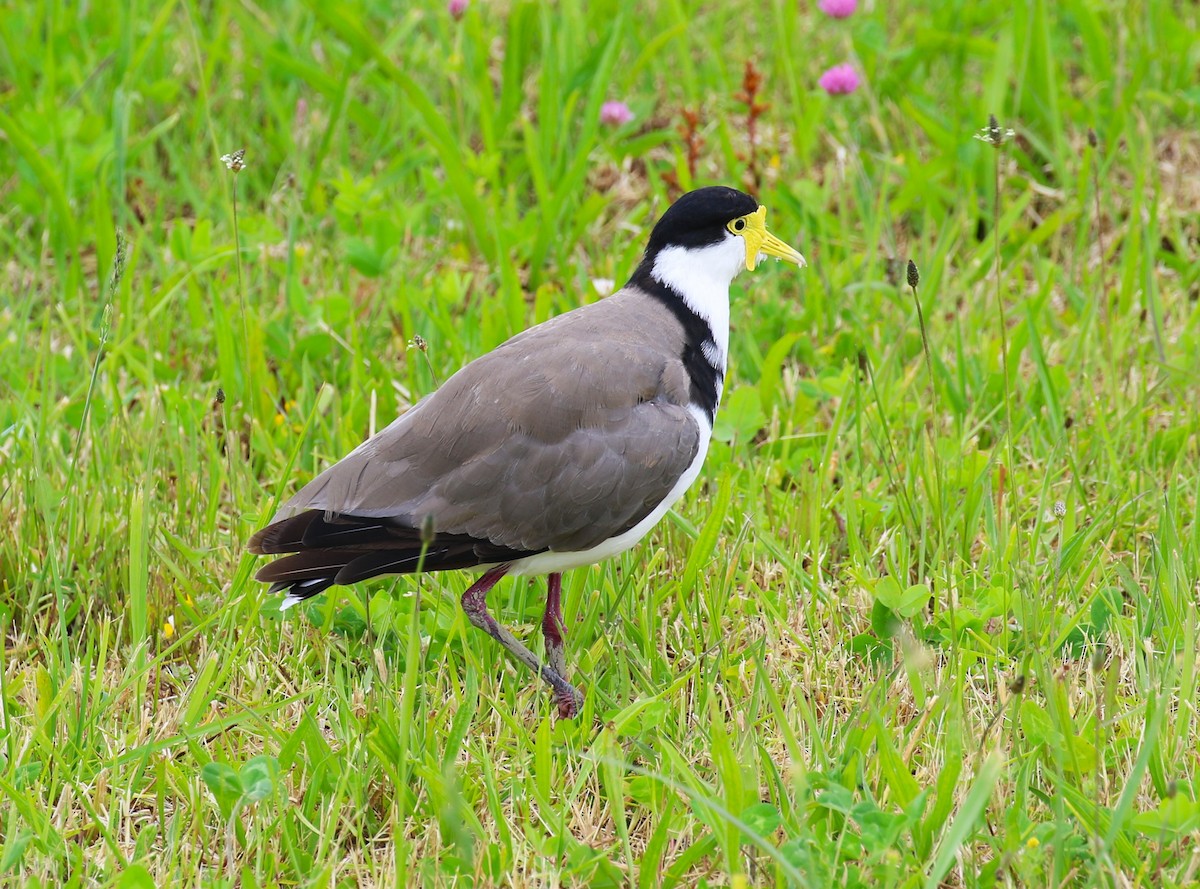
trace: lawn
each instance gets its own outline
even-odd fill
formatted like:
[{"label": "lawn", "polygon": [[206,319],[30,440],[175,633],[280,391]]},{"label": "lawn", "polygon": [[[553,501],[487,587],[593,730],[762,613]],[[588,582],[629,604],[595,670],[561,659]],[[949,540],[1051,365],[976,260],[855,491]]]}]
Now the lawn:
[{"label": "lawn", "polygon": [[[28,0],[0,13],[0,883],[16,885],[213,886],[1187,886],[1200,879],[1200,55],[1198,6],[1165,0],[863,1],[845,18],[807,2],[342,4],[224,0],[70,4]],[[808,256],[807,270],[769,263],[733,284],[730,378],[702,479],[637,549],[564,579],[568,663],[587,700],[578,720],[558,720],[551,697],[460,613],[468,572],[387,579],[335,590],[281,615],[244,546],[281,500],[470,360],[535,322],[608,294],[633,271],[653,222],[681,192],[707,183],[741,186],[768,206],[770,229]],[[494,613],[537,648],[545,582],[506,579],[491,596]]]}]

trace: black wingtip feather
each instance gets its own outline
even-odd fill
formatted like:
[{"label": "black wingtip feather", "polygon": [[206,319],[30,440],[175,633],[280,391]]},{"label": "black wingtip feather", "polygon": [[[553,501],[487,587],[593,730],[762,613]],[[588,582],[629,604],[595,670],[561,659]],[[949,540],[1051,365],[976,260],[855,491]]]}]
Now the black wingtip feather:
[{"label": "black wingtip feather", "polygon": [[304,548],[304,537],[309,526],[323,514],[313,509],[295,516],[275,522],[260,530],[252,536],[248,544],[249,552],[256,554],[270,554],[298,552]]}]

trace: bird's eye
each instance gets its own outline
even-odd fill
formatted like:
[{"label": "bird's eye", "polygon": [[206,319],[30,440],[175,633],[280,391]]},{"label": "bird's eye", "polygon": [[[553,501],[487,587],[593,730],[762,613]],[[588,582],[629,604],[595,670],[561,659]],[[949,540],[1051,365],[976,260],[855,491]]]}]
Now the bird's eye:
[{"label": "bird's eye", "polygon": [[746,220],[743,218],[738,218],[732,222],[731,227],[732,231],[736,233],[742,232],[746,227]]}]

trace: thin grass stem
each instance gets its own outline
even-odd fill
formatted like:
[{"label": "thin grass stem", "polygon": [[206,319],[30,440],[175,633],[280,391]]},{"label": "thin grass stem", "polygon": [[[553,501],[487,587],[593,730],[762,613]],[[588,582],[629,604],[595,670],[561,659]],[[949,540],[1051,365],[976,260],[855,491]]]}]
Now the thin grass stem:
[{"label": "thin grass stem", "polygon": [[[917,313],[924,357],[930,386],[932,410],[932,419],[925,426],[930,445],[936,491],[930,492],[931,505],[934,511],[937,528],[937,541],[938,553],[945,561],[946,547],[944,489],[941,463],[937,447],[938,437],[936,429],[941,417],[937,381],[934,372],[929,338],[918,288],[920,277],[916,263],[910,259],[907,264],[907,282],[911,290]],[[946,597],[951,633],[950,648],[952,662],[956,662],[958,654],[958,633],[953,588],[951,584],[946,583]]]}]

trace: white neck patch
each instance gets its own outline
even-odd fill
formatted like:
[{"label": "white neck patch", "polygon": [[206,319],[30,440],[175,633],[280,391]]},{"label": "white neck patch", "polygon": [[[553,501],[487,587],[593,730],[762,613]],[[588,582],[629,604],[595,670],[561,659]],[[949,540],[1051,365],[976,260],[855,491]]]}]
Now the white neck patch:
[{"label": "white neck patch", "polygon": [[745,268],[746,249],[744,239],[727,232],[722,242],[702,248],[670,247],[661,250],[656,256],[651,273],[652,277],[673,289],[693,312],[709,324],[718,356],[706,355],[720,369],[724,372],[728,351],[730,307],[729,302],[729,286],[734,277]]}]

